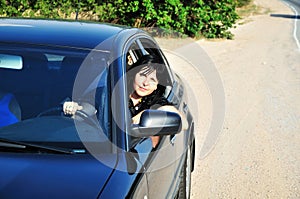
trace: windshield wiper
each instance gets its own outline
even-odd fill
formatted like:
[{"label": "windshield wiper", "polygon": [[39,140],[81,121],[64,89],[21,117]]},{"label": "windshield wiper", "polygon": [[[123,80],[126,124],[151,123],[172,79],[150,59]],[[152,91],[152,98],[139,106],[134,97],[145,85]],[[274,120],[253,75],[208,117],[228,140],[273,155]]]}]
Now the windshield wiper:
[{"label": "windshield wiper", "polygon": [[17,141],[10,140],[2,138],[0,138],[0,147],[9,148],[15,149],[21,151],[26,150],[30,151],[47,152],[53,153],[68,154],[75,154],[75,152],[74,151],[70,149],[60,148],[53,147],[40,145],[28,143]]}]

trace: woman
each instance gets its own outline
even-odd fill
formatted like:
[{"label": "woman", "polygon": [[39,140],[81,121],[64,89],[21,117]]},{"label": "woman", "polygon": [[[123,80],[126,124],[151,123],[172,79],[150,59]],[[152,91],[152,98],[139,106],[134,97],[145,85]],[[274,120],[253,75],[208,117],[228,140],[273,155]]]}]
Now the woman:
[{"label": "woman", "polygon": [[[164,97],[165,87],[163,84],[163,80],[167,78],[164,74],[165,67],[157,57],[150,55],[145,55],[132,65],[127,73],[128,83],[129,103],[129,109],[132,117],[132,121],[135,125],[139,123],[140,117],[144,110],[149,109],[158,109],[173,112],[179,113],[181,115],[182,121],[183,129],[187,128],[187,121],[171,103]],[[79,105],[75,102],[65,102],[63,106],[64,113],[67,114],[74,115],[76,111],[84,109],[85,108]],[[151,136],[153,149],[158,145],[160,138],[159,136]]]},{"label": "woman", "polygon": [[[129,109],[131,113],[132,119],[133,124],[139,124],[140,117],[144,110],[149,109],[157,109],[175,112],[179,113],[172,103],[167,100],[164,96],[166,86],[163,84],[163,80],[167,79],[164,72],[165,67],[157,57],[150,55],[145,55],[137,62],[133,65],[131,70],[128,71],[127,76],[134,78],[130,79],[129,77],[129,83],[128,87],[129,89],[132,83],[133,90],[129,96]],[[159,136],[151,136],[152,144],[153,149],[158,145],[160,138]]]}]

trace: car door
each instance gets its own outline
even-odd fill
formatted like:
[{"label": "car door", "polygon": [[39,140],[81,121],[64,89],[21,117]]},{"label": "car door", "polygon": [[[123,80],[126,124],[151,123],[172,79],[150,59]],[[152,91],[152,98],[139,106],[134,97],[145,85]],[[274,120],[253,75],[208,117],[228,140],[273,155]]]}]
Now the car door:
[{"label": "car door", "polygon": [[[176,187],[175,178],[176,151],[175,146],[172,142],[174,137],[168,136],[162,136],[159,145],[153,150],[151,141],[150,137],[137,140],[135,140],[133,146],[131,146],[130,151],[135,154],[136,159],[144,166],[144,174],[141,174],[142,178],[146,178],[148,183],[148,192],[149,198],[153,198],[157,199],[162,198],[167,198],[172,195]],[[162,56],[160,51],[155,43],[151,39],[146,36],[142,36],[137,39],[129,43],[129,46],[124,54],[124,59],[126,60],[127,68],[130,67],[130,61],[134,62],[138,60],[140,56],[147,54],[154,54],[157,56]],[[172,77],[167,77],[164,81],[164,83],[169,85],[163,85],[170,87],[172,83]],[[130,84],[128,90],[127,96],[129,96],[130,92]],[[128,135],[128,140],[132,140],[131,135]],[[132,60],[128,60],[128,56],[129,54]],[[165,71],[169,74],[167,67]],[[160,58],[164,59],[163,57]]]}]

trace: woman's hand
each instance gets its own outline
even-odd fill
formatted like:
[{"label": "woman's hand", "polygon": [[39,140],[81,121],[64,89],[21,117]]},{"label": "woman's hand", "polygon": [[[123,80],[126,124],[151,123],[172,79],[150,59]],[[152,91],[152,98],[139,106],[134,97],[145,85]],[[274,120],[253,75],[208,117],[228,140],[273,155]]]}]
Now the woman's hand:
[{"label": "woman's hand", "polygon": [[75,114],[77,110],[81,110],[84,108],[81,106],[76,102],[70,101],[72,102],[64,102],[63,107],[63,111],[65,115],[75,115]]}]

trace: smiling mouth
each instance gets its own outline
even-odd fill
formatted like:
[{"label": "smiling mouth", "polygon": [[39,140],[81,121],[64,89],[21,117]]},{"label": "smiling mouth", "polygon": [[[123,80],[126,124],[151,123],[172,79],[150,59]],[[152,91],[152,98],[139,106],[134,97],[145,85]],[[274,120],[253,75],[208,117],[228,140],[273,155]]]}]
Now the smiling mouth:
[{"label": "smiling mouth", "polygon": [[143,87],[139,87],[139,90],[144,91],[144,92],[148,90],[149,89],[147,89]]}]

